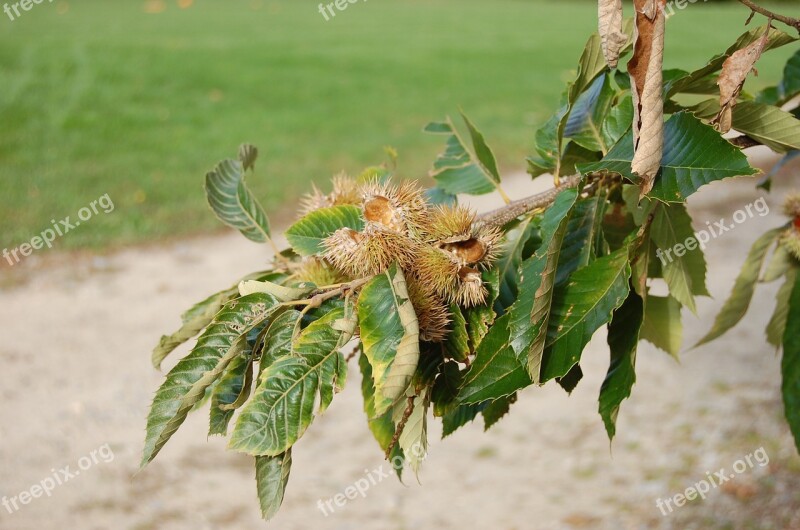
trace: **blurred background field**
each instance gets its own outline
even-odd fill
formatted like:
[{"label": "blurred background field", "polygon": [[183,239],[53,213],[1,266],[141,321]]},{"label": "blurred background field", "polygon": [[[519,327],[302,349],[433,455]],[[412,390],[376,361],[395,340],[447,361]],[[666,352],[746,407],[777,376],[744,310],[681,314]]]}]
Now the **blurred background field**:
[{"label": "blurred background field", "polygon": [[[525,0],[376,0],[356,3],[327,23],[317,10],[317,0],[158,0],[121,2],[57,0],[38,5],[15,21],[0,17],[0,222],[3,246],[15,247],[48,226],[50,219],[62,219],[107,192],[118,208],[113,215],[101,216],[57,243],[59,248],[107,248],[220,229],[205,204],[201,177],[217,160],[232,155],[243,140],[259,145],[262,155],[252,184],[266,208],[280,218],[288,215],[311,180],[321,184],[338,170],[353,171],[384,160],[383,145],[398,148],[402,177],[425,177],[442,141],[420,132],[424,123],[464,109],[483,130],[506,172],[522,170],[537,125],[553,111],[588,36],[597,22],[592,2]],[[669,22],[666,67],[698,67],[741,34],[748,11],[736,3],[696,3],[676,12]],[[765,55],[753,88],[777,80],[790,49]]]}]

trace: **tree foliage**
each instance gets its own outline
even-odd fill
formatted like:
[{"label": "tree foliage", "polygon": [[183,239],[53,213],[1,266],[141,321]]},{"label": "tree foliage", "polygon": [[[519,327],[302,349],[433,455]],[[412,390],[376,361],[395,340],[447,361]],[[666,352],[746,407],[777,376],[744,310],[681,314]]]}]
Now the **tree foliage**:
[{"label": "tree foliage", "polygon": [[[698,245],[665,261],[662,254],[694,233],[684,201],[707,183],[757,173],[742,150],[760,144],[793,158],[800,148],[800,119],[787,104],[800,93],[800,49],[788,60],[782,80],[757,94],[747,93],[745,81],[762,53],[798,42],[796,37],[768,24],[745,32],[731,47],[696,71],[663,70],[665,24],[662,1],[635,0],[636,18],[624,21],[621,0],[599,0],[599,33],[591,36],[555,113],[537,130],[534,151],[527,161],[531,177],[552,173],[555,187],[547,193],[512,201],[504,191],[496,157],[476,125],[462,113],[464,133],[449,119],[426,125],[426,132],[444,137],[445,149],[432,165],[433,189],[394,181],[394,164],[366,170],[357,178],[337,177],[329,194],[316,190],[304,199],[301,217],[285,231],[290,248],[277,250],[272,269],[253,274],[186,311],[181,329],[163,338],[152,354],[156,368],[179,345],[199,335],[194,348],[170,370],[155,396],[148,419],[142,466],[148,464],[201,401],[210,395],[210,435],[229,435],[229,448],[254,457],[259,502],[265,519],[274,515],[283,500],[291,467],[293,447],[346,383],[348,358],[357,357],[368,426],[386,457],[402,459],[416,474],[426,456],[428,414],[443,419],[445,437],[481,415],[487,430],[507,414],[520,391],[554,380],[570,393],[582,379],[581,354],[597,331],[607,327],[610,363],[599,397],[598,411],[610,439],[616,433],[616,417],[636,382],[637,345],[644,339],[677,358],[682,344],[681,307],[695,311],[695,297],[706,296],[706,261]],[[800,446],[800,196],[787,200],[788,221],[756,241],[720,315],[701,344],[719,337],[744,317],[758,282],[784,280],[766,333],[768,342],[783,350],[783,396],[787,420]],[[245,174],[255,171],[258,150],[245,144],[236,159],[222,161],[205,177],[208,202],[219,219],[254,241],[274,245],[268,217],[246,185]],[[480,216],[458,204],[458,195],[500,194],[508,205]],[[731,127],[743,134],[723,137]],[[665,286],[667,295],[650,293]]]}]

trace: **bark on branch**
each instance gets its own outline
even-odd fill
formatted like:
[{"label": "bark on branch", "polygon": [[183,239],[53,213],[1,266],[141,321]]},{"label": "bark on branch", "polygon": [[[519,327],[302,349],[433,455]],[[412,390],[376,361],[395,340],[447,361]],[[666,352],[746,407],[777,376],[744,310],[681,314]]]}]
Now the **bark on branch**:
[{"label": "bark on branch", "polygon": [[478,217],[477,221],[486,225],[501,227],[519,217],[533,211],[547,207],[554,201],[559,192],[567,188],[573,187],[577,186],[581,179],[580,175],[575,175],[565,179],[557,186],[544,192],[528,197],[510,202],[508,205],[483,214]]},{"label": "bark on branch", "polygon": [[800,33],[800,19],[786,16],[778,14],[756,4],[750,0],[738,0],[738,1],[752,10],[752,12],[761,14],[795,28]]}]

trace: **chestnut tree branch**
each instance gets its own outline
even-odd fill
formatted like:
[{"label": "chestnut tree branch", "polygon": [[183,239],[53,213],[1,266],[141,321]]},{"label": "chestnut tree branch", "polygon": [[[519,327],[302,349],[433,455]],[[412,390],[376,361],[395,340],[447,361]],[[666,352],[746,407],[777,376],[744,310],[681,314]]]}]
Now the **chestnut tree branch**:
[{"label": "chestnut tree branch", "polygon": [[558,185],[551,189],[544,192],[511,202],[505,206],[483,214],[478,217],[477,221],[485,225],[501,227],[519,217],[526,214],[539,209],[545,208],[551,204],[559,193],[567,188],[574,187],[578,185],[581,179],[580,175],[574,175],[562,180]]},{"label": "chestnut tree branch", "polygon": [[761,14],[795,28],[800,33],[800,19],[790,17],[778,14],[756,4],[750,0],[738,0],[738,1],[752,10],[752,12]]}]

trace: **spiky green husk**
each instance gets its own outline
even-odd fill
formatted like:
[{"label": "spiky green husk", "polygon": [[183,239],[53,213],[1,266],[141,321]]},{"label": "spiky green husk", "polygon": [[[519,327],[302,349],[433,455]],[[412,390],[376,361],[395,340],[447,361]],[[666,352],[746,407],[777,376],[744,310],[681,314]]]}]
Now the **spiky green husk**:
[{"label": "spiky green husk", "polygon": [[347,276],[335,268],[324,259],[313,256],[304,260],[301,266],[294,275],[297,281],[302,282],[310,282],[318,286],[323,286],[332,285],[344,282],[348,279]]},{"label": "spiky green husk", "polygon": [[447,302],[467,307],[478,305],[484,302],[488,293],[483,284],[480,272],[476,269],[468,266],[456,255],[441,248],[425,245],[420,248],[414,262],[414,269],[420,282],[433,293]]},{"label": "spiky green husk", "polygon": [[372,180],[360,186],[360,192],[365,220],[383,225],[384,227],[417,239],[425,223],[428,206],[422,188],[414,182],[406,181],[397,186],[376,180]]},{"label": "spiky green husk", "polygon": [[369,222],[362,233],[348,228],[341,228],[322,242],[325,248],[323,255],[335,268],[352,277],[365,277],[386,271],[393,263],[397,262],[401,268],[406,268],[413,258],[416,245],[413,240],[400,233],[387,229],[381,225]]},{"label": "spiky green husk", "polygon": [[800,193],[796,192],[791,192],[786,196],[783,208],[786,216],[793,218],[800,218]]},{"label": "spiky green husk", "polygon": [[425,228],[425,240],[435,246],[453,254],[465,265],[487,268],[497,259],[499,252],[499,243],[502,237],[502,232],[496,228],[476,223],[476,214],[469,208],[462,206],[443,206],[439,205],[431,210],[430,218]]},{"label": "spiky green husk", "polygon": [[415,277],[408,277],[408,292],[418,318],[421,340],[428,342],[440,342],[445,339],[449,331],[450,316],[448,308],[444,301],[421,283]]},{"label": "spiky green husk", "polygon": [[780,242],[795,259],[800,260],[800,226],[794,225],[788,229],[781,238]]},{"label": "spiky green husk", "polygon": [[318,209],[328,207],[342,205],[359,205],[361,202],[361,195],[356,180],[343,173],[340,173],[332,178],[332,191],[328,194],[324,194],[314,185],[312,191],[301,199],[301,213],[306,214]]}]

